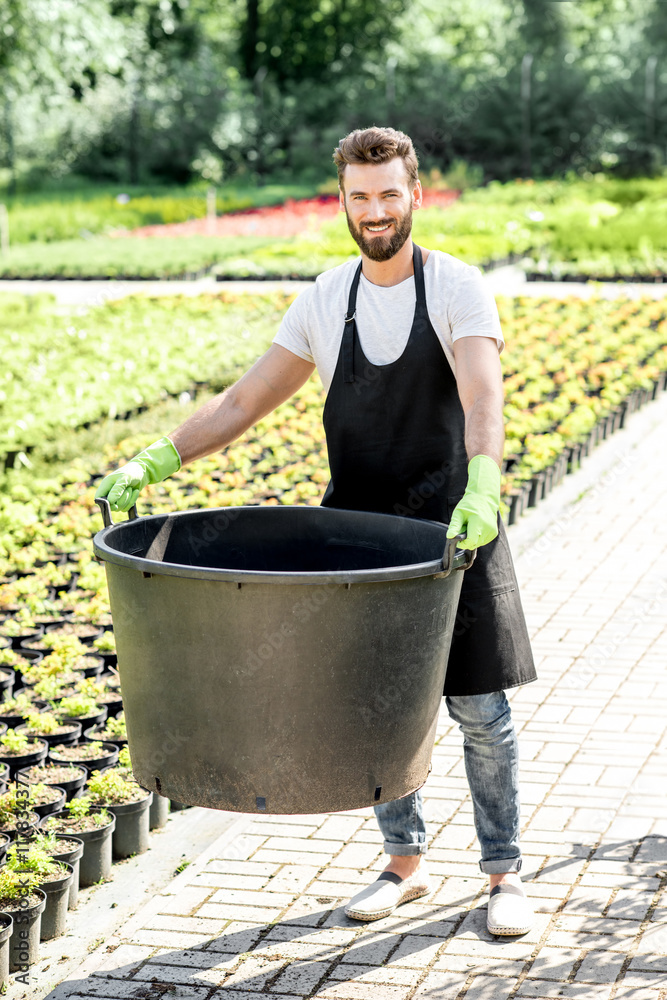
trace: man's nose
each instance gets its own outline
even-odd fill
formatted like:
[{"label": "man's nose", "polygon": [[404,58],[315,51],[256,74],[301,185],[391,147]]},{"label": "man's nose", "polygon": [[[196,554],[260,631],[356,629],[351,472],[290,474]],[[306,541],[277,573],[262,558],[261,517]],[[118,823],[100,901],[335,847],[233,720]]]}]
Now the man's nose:
[{"label": "man's nose", "polygon": [[367,210],[366,214],[369,219],[378,220],[385,218],[385,212],[384,207],[380,198],[369,198],[367,205]]}]

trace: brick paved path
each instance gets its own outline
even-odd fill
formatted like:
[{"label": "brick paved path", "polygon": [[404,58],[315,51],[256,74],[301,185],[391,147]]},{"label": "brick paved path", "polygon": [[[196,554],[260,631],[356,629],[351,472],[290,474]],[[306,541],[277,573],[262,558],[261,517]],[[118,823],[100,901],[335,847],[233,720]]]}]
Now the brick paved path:
[{"label": "brick paved path", "polygon": [[510,532],[539,671],[539,681],[514,691],[511,697],[522,753],[524,879],[538,911],[535,930],[521,939],[492,939],[485,930],[486,885],[480,874],[459,734],[443,714],[431,774],[425,789],[432,872],[438,887],[430,897],[405,905],[391,917],[365,925],[345,919],[341,905],[385,865],[372,810],[333,815],[252,818],[234,838],[222,838],[103,945],[66,981],[49,994],[50,1000],[168,998],[245,1000],[261,993],[278,999],[310,997],[355,1000],[550,998],[661,1000],[667,996],[667,801],[665,797],[667,689],[667,529],[667,467],[664,460],[667,394],[633,418],[628,429],[603,445],[580,471]]}]

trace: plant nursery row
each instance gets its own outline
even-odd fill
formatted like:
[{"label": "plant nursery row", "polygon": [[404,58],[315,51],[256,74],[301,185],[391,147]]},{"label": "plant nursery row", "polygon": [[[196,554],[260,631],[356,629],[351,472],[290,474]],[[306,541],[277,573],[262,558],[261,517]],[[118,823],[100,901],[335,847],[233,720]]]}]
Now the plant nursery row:
[{"label": "plant nursery row", "polygon": [[[227,214],[211,227],[190,224],[206,215],[203,191],[150,195],[146,192],[96,195],[10,203],[11,250],[0,258],[0,278],[177,278],[213,274],[220,278],[311,278],[357,254],[342,212],[332,218],[330,204],[305,201],[306,211],[294,213],[300,203],[293,200],[314,195],[313,189],[268,187],[222,195],[216,211],[242,210],[237,216]],[[530,278],[662,281],[667,265],[667,183],[664,177],[624,180],[597,175],[589,180],[516,181],[468,190],[457,199],[454,192],[426,188],[424,206],[414,214],[414,239],[482,267],[519,259]],[[302,228],[295,229],[295,214],[301,219]]]},{"label": "plant nursery row", "polygon": [[[0,383],[0,452],[7,466],[45,440],[55,440],[67,430],[152,407],[167,396],[179,396],[205,385],[219,392],[268,347],[291,298],[279,293],[261,296],[223,294],[192,297],[180,296],[151,299],[131,296],[90,310],[82,316],[63,316],[48,297],[3,296],[0,300],[3,324],[8,332]],[[612,416],[619,422],[623,412],[636,403],[637,393],[651,392],[667,366],[667,308],[663,301],[593,299],[499,299],[499,311],[507,345],[502,354],[506,401],[506,484],[508,491],[551,466],[566,448],[581,447],[596,426]],[[257,474],[284,478],[284,463],[290,464],[290,443],[299,430],[289,409],[278,410],[272,433],[280,435],[281,447],[274,454],[270,442],[247,444],[263,455]],[[300,401],[318,415],[311,440],[302,442],[303,454],[316,453],[324,446],[319,417],[323,396],[315,380]],[[299,481],[308,487],[306,466]],[[248,464],[239,454],[240,470]]]}]

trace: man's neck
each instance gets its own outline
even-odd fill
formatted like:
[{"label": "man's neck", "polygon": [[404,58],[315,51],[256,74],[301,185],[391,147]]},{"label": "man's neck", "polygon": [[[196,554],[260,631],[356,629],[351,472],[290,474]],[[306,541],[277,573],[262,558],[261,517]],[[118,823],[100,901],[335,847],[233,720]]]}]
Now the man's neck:
[{"label": "man's neck", "polygon": [[363,262],[362,267],[362,273],[367,280],[374,284],[387,287],[398,284],[410,277],[414,274],[413,253],[413,244],[411,238],[408,238],[400,251],[391,258],[384,261],[378,261],[372,260],[362,253]]}]

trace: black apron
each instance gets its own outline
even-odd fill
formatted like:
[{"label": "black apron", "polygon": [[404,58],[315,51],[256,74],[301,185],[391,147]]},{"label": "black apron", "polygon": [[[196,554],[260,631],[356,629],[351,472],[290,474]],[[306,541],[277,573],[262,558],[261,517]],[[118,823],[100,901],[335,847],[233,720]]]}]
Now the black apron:
[{"label": "black apron", "polygon": [[[421,249],[413,244],[416,307],[411,331],[403,355],[388,365],[372,365],[365,356],[356,331],[355,309],[362,264],[361,260],[351,285],[340,351],[322,416],[332,477],[321,504],[328,507],[396,514],[449,523],[454,508],[466,490],[468,461],[464,441],[465,421],[454,374],[427,314]],[[465,572],[448,665],[444,694],[457,696],[496,692],[537,679],[534,663],[504,526],[499,516],[499,534],[495,540],[479,549],[472,567]]]}]

